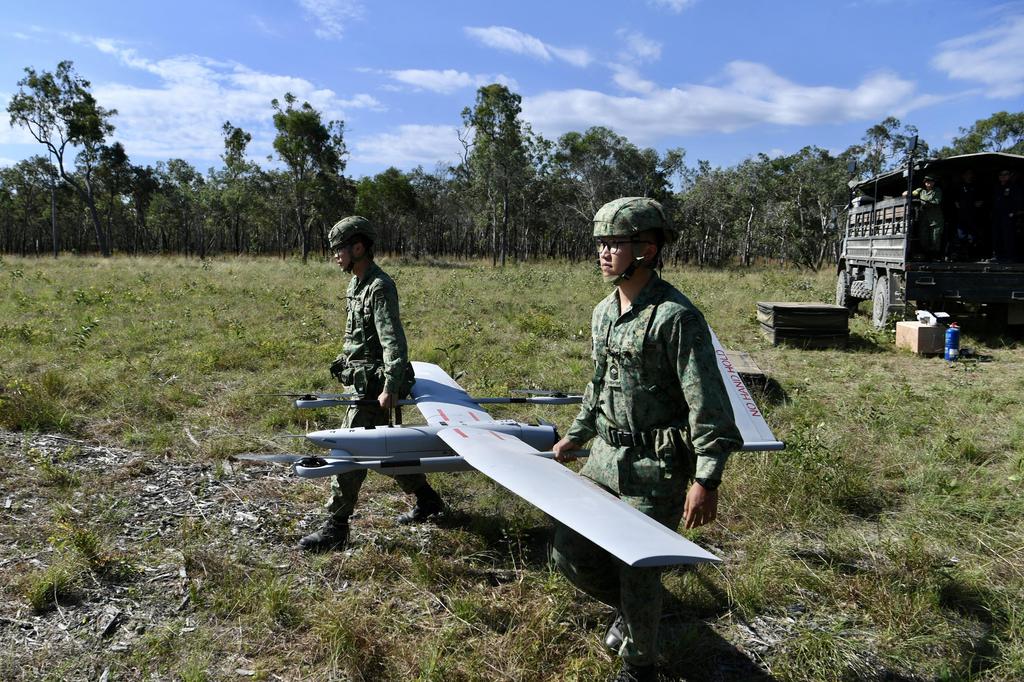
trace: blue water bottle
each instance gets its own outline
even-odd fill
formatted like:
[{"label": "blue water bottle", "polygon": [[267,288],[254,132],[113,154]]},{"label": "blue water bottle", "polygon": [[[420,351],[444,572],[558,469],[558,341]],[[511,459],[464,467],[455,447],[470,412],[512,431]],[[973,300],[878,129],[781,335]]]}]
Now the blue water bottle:
[{"label": "blue water bottle", "polygon": [[959,358],[960,338],[960,331],[956,322],[951,323],[945,334],[944,357],[946,361],[955,361]]}]

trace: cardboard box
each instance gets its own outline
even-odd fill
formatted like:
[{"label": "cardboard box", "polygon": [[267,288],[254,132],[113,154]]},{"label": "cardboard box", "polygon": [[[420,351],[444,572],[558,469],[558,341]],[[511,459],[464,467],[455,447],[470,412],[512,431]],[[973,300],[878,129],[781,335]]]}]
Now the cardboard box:
[{"label": "cardboard box", "polygon": [[901,348],[906,348],[914,353],[922,355],[941,355],[944,351],[944,338],[946,329],[945,325],[926,325],[916,321],[901,321],[896,323],[896,347]]}]

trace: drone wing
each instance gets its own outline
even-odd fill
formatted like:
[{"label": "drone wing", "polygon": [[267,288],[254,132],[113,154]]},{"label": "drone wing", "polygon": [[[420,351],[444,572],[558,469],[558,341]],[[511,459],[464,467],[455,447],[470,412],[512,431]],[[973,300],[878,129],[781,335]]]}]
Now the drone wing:
[{"label": "drone wing", "polygon": [[482,425],[495,420],[486,412],[443,370],[439,366],[429,363],[415,361],[411,363],[414,367],[415,381],[411,393],[417,407],[429,425],[439,425],[444,426],[477,424]]},{"label": "drone wing", "polygon": [[738,373],[733,366],[715,333],[711,329],[711,338],[718,363],[719,370],[725,384],[733,410],[735,423],[743,438],[744,443],[741,449],[745,451],[763,451],[784,450],[784,443],[776,439],[754,400]]},{"label": "drone wing", "polygon": [[665,527],[559,463],[536,455],[538,451],[513,436],[486,429],[463,426],[444,429],[437,434],[450,447],[476,469],[631,566],[645,567],[720,561],[717,557]]}]

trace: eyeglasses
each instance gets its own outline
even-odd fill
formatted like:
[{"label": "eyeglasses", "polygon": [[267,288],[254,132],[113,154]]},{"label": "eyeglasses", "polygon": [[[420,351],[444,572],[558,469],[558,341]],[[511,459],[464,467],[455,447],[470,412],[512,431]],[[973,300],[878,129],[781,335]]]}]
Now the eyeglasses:
[{"label": "eyeglasses", "polygon": [[631,244],[652,244],[655,242],[648,240],[633,239],[615,240],[597,239],[596,244],[597,250],[599,254],[607,249],[611,255],[619,253],[624,245]]}]

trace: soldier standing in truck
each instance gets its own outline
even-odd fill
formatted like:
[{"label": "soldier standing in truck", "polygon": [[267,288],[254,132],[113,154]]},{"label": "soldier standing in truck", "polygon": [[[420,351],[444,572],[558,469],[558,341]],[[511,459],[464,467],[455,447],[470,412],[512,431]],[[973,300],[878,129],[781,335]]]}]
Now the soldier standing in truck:
[{"label": "soldier standing in truck", "polygon": [[919,217],[917,222],[920,245],[925,257],[931,259],[938,259],[941,255],[944,220],[941,206],[943,197],[941,189],[937,185],[937,178],[932,175],[926,175],[923,182],[924,186],[913,190],[912,196],[920,202],[920,208]]}]

